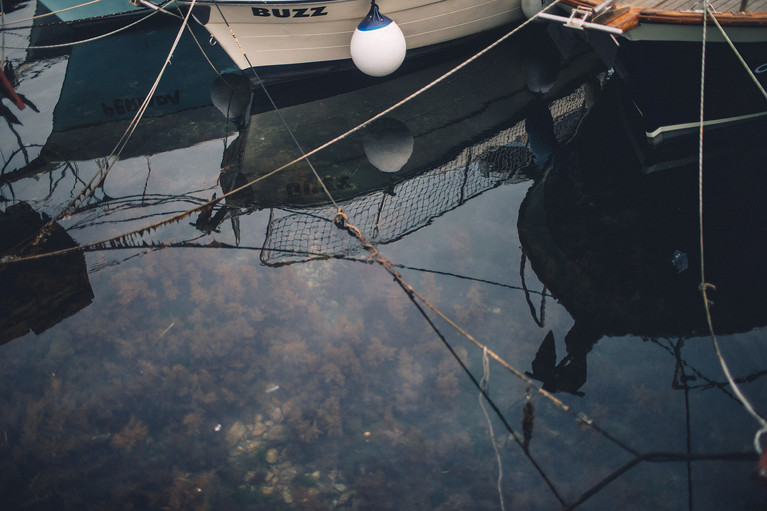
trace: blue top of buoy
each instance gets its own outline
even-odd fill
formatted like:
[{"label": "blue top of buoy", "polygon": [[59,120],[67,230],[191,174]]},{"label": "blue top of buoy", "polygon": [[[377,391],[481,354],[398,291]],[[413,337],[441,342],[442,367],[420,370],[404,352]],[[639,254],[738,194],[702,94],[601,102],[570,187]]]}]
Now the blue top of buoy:
[{"label": "blue top of buoy", "polygon": [[392,23],[392,20],[386,16],[380,13],[378,6],[375,2],[372,2],[371,8],[365,18],[358,24],[357,29],[361,31],[368,31],[382,28]]}]

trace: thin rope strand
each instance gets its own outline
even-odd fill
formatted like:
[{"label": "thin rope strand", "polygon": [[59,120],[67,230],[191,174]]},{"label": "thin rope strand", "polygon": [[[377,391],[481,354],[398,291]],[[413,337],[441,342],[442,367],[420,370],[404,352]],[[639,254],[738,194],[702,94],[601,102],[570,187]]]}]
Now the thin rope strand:
[{"label": "thin rope strand", "polygon": [[228,21],[225,17],[218,4],[216,4],[219,13],[227,28],[243,55],[249,67],[249,71],[253,74],[256,80],[260,85],[272,106],[292,140],[294,144],[310,168],[315,178],[334,207],[338,208],[339,206],[322,179],[297,139],[293,131],[289,126],[280,109],[276,104],[268,90],[265,83],[260,77],[255,67],[250,60],[243,47],[236,36]]},{"label": "thin rope strand", "polygon": [[73,6],[54,11],[33,16],[13,21],[8,22],[7,25],[13,25],[21,23],[33,21],[58,14],[90,5],[101,2],[103,0],[92,0],[87,2]]},{"label": "thin rope strand", "polygon": [[486,420],[488,426],[490,439],[492,444],[495,455],[498,468],[497,488],[501,510],[505,511],[505,506],[502,488],[503,474],[503,466],[496,442],[492,422],[484,404],[484,398],[489,392],[490,369],[490,365],[487,353],[487,349],[485,348],[482,355],[483,375],[480,384],[481,390],[478,396],[478,400]]},{"label": "thin rope strand", "polygon": [[497,354],[479,341],[467,331],[450,318],[424,297],[409,284],[403,278],[394,268],[392,262],[382,256],[376,247],[367,241],[358,228],[348,222],[348,216],[340,209],[334,221],[337,227],[346,231],[360,242],[369,253],[368,261],[377,263],[382,266],[409,295],[417,299],[465,338],[510,372],[526,383],[530,388],[534,389],[560,409],[571,414],[580,425],[587,426],[593,429],[629,453],[638,456],[638,452],[599,427],[583,412],[577,413],[568,405],[555,396],[550,392],[538,385],[524,373],[507,362]]},{"label": "thin rope strand", "polygon": [[135,26],[145,21],[159,12],[160,11],[153,11],[146,16],[136,21],[107,33],[87,39],[72,42],[53,45],[23,46],[25,47],[5,46],[5,48],[12,49],[19,49],[23,50],[32,49],[53,49],[73,46],[98,40],[111,36]]},{"label": "thin rope strand", "polygon": [[538,17],[542,13],[558,4],[562,0],[556,0],[533,16],[467,60],[455,67],[414,93],[387,109],[330,141],[271,171],[223,194],[222,196],[178,214],[169,217],[156,223],[99,241],[67,249],[63,249],[47,253],[22,257],[6,255],[0,262],[18,262],[52,256],[62,255],[85,248],[104,246],[108,244],[118,243],[122,240],[136,236],[140,236],[144,233],[172,223],[180,221],[194,213],[210,207],[219,201],[240,192],[245,189],[280,172],[360,130],[369,124],[428,90],[488,52],[519,31]]},{"label": "thin rope strand", "polygon": [[760,438],[767,430],[767,422],[754,408],[733,378],[722,353],[714,330],[710,307],[711,303],[707,295],[708,289],[714,286],[706,282],[705,273],[704,240],[703,205],[703,142],[704,110],[704,97],[707,26],[706,19],[709,14],[716,23],[715,18],[711,12],[708,0],[704,0],[704,13],[702,27],[701,81],[700,90],[700,114],[698,160],[698,202],[699,226],[700,272],[701,282],[699,288],[701,292],[706,315],[707,324],[718,361],[726,378],[737,398],[750,415],[759,423],[760,428],[756,433],[753,441],[756,452],[761,454]]},{"label": "thin rope strand", "polygon": [[545,12],[557,4],[562,0],[555,0],[534,16],[525,21],[497,40],[476,54],[400,101],[391,106],[344,133],[310,151],[303,156],[295,159],[274,170],[271,174],[277,173],[322,150],[359,131],[373,122],[379,119],[432,88],[476,60],[496,47],[526,26],[538,18],[541,13]]},{"label": "thin rope strand", "polygon": [[[767,93],[739,52],[736,48],[726,32],[716,18],[713,13],[709,11],[709,4],[708,0],[705,0],[706,9],[706,13],[710,14],[711,18],[725,40],[733,51],[747,73],[759,90],[763,96],[767,99]],[[706,16],[704,12],[704,25]]]},{"label": "thin rope strand", "polygon": [[122,152],[141,121],[168,65],[186,28],[191,11],[197,0],[192,0],[189,11],[183,21],[164,63],[147,95],[115,147],[106,159],[104,163],[79,194],[71,200],[65,208],[51,221],[55,221],[65,216],[74,208],[81,206],[95,191],[102,183],[119,159]]},{"label": "thin rope strand", "polygon": [[492,444],[495,455],[498,468],[497,487],[499,498],[500,507],[502,511],[505,511],[505,504],[502,487],[503,481],[503,465],[495,438],[492,422],[484,404],[483,394],[481,392],[478,396],[480,406],[484,415],[488,426],[490,439]]}]

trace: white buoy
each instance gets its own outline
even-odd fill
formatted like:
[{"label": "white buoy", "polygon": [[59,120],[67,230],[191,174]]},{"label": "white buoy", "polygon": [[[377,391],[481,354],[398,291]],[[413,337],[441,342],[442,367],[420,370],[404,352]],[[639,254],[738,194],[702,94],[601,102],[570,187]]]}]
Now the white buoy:
[{"label": "white buoy", "polygon": [[369,13],[359,24],[353,34],[350,45],[351,56],[354,63],[363,73],[376,77],[386,76],[397,70],[404,60],[406,52],[406,43],[403,33],[395,22],[379,12],[377,5],[373,0]]},{"label": "white buoy", "polygon": [[413,152],[414,138],[408,127],[396,119],[384,118],[376,121],[368,127],[363,138],[363,149],[370,163],[383,172],[390,173],[398,172],[408,161]]}]

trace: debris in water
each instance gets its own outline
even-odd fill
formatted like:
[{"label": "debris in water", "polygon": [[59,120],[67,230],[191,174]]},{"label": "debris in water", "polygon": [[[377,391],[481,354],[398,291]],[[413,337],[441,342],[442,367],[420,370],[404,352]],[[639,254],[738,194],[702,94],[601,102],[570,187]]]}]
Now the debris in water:
[{"label": "debris in water", "polygon": [[672,265],[677,273],[681,273],[685,271],[688,267],[688,259],[687,255],[683,252],[676,250],[672,257]]},{"label": "debris in water", "polygon": [[170,323],[170,324],[159,336],[159,338],[161,338],[175,325],[175,321],[174,321]]}]

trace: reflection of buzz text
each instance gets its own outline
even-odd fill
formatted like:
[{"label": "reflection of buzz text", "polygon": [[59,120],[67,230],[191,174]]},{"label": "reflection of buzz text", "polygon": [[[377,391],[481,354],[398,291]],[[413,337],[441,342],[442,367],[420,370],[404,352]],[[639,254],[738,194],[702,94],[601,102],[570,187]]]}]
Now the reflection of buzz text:
[{"label": "reflection of buzz text", "polygon": [[[138,111],[144,101],[145,98],[135,98],[129,97],[127,98],[118,98],[111,101],[113,102],[102,102],[101,105],[104,116],[113,116],[119,114],[124,114]],[[156,94],[149,99],[148,108],[158,107],[168,105],[179,105],[180,101],[180,93],[177,89],[173,94]]]},{"label": "reflection of buzz text", "polygon": [[[286,190],[288,198],[309,197],[320,195],[324,193],[324,189],[315,181],[309,180],[299,182],[291,182],[286,185]],[[349,182],[350,176],[338,176],[340,177],[326,176],[322,179],[328,191],[347,190],[352,189],[353,185]]]}]

